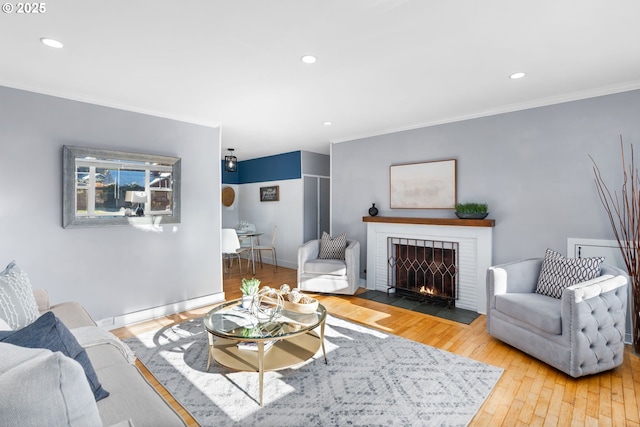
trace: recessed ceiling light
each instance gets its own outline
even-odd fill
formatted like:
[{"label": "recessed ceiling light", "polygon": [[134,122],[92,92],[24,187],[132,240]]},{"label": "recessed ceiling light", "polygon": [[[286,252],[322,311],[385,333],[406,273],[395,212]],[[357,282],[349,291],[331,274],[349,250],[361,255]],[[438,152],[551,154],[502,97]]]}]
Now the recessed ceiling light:
[{"label": "recessed ceiling light", "polygon": [[40,41],[47,46],[54,48],[61,48],[64,46],[61,42],[54,39],[48,38],[42,37],[44,38],[40,38]]},{"label": "recessed ceiling light", "polygon": [[306,55],[301,57],[301,61],[307,64],[312,64],[316,62],[317,60],[317,58],[315,56],[311,55]]},{"label": "recessed ceiling light", "polygon": [[332,122],[330,121],[327,121],[323,122],[323,125],[326,126],[331,126],[332,124]]},{"label": "recessed ceiling light", "polygon": [[511,75],[510,76],[511,79],[518,79],[522,78],[527,74],[523,72],[518,72]]}]

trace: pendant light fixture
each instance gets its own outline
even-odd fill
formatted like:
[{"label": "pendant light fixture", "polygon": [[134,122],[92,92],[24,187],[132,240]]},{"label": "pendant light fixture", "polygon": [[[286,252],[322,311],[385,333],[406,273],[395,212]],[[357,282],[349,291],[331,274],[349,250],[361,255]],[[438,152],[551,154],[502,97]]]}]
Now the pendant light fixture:
[{"label": "pendant light fixture", "polygon": [[229,147],[228,151],[230,152],[229,155],[225,156],[225,171],[230,172],[237,172],[237,157],[233,155],[234,149]]}]

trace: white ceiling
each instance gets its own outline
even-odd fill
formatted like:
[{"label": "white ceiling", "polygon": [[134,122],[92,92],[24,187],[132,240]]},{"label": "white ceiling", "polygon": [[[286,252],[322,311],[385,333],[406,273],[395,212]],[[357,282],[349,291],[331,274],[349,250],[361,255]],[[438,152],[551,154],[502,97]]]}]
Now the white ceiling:
[{"label": "white ceiling", "polygon": [[[7,86],[211,126],[222,126],[222,149],[233,147],[240,160],[302,149],[328,154],[330,143],[440,123],[640,88],[640,0],[285,0],[135,0],[57,0],[46,3],[46,11],[41,14],[0,14],[0,85]],[[64,43],[64,49],[50,49],[39,42],[40,37],[52,37]],[[313,53],[319,59],[313,66],[300,62],[300,56]],[[519,80],[508,79],[516,71],[526,71],[528,76]]]}]

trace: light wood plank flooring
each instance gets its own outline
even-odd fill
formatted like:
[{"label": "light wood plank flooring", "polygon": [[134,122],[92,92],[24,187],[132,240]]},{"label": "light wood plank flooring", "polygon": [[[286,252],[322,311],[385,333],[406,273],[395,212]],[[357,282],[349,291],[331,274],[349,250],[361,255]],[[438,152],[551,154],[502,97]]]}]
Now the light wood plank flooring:
[{"label": "light wood plank flooring", "polygon": [[[505,369],[496,387],[470,425],[477,426],[619,426],[640,427],[640,357],[634,355],[627,345],[624,364],[613,371],[580,379],[574,379],[489,336],[486,332],[485,316],[481,316],[469,326],[351,296],[316,295],[330,313],[337,316]],[[121,339],[143,332],[203,315],[212,307],[202,308],[134,325],[114,331]],[[296,271],[280,267],[275,274],[269,264],[258,268],[256,276],[265,286],[278,287],[283,283],[296,284]],[[198,423],[174,400],[140,363],[140,368],[159,391],[179,412],[191,427]],[[224,279],[223,288],[228,300],[240,297],[239,287],[241,282],[236,263],[235,273]]]}]

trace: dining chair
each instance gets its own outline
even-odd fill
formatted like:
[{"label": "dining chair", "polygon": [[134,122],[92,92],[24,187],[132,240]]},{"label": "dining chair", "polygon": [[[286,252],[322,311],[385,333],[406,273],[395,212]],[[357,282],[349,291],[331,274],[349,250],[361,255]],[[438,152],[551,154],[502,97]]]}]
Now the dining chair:
[{"label": "dining chair", "polygon": [[233,258],[237,256],[240,272],[242,275],[241,261],[240,254],[246,252],[247,248],[241,247],[236,230],[229,228],[222,229],[221,237],[222,243],[222,255],[225,269],[230,275],[233,264]]},{"label": "dining chair", "polygon": [[271,251],[272,255],[273,263],[274,267],[274,271],[277,270],[277,260],[275,244],[277,229],[277,225],[274,225],[273,232],[270,246],[262,245],[259,244],[252,249],[255,251],[257,251],[261,267],[263,266],[262,261],[262,251]]}]

